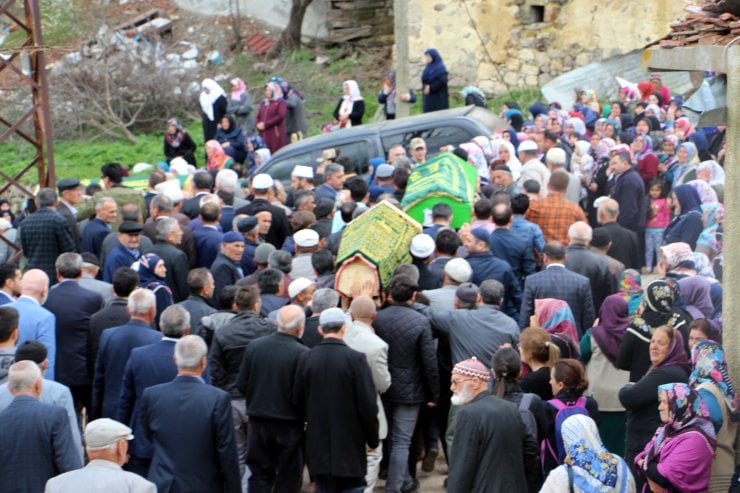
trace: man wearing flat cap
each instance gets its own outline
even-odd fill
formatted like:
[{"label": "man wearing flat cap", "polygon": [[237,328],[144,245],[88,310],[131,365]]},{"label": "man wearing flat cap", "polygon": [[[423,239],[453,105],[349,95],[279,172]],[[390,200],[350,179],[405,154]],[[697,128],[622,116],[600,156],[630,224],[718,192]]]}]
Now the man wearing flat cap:
[{"label": "man wearing flat cap", "polygon": [[296,371],[296,380],[293,387],[293,402],[305,410],[306,422],[306,444],[308,468],[317,485],[317,491],[359,491],[364,487],[367,468],[366,450],[378,448],[379,443],[376,392],[371,373],[364,354],[349,348],[343,340],[348,321],[347,315],[340,308],[330,308],[322,312],[319,318],[319,332],[324,336],[320,344],[302,355]]},{"label": "man wearing flat cap", "polygon": [[71,491],[83,493],[108,493],[112,491],[136,493],[156,493],[156,486],[151,482],[134,473],[123,470],[121,466],[127,462],[128,456],[128,441],[134,438],[130,428],[117,421],[105,418],[92,421],[86,426],[84,436],[89,462],[84,468],[68,472],[49,480],[46,485],[45,493],[65,493]]},{"label": "man wearing flat cap", "polygon": [[210,269],[214,279],[215,285],[213,299],[217,300],[220,292],[223,287],[230,285],[235,285],[238,280],[244,277],[241,267],[241,261],[244,251],[245,245],[244,238],[241,234],[234,231],[229,231],[223,235],[220,253],[217,256]]},{"label": "man wearing flat cap", "polygon": [[80,252],[81,233],[76,219],[77,211],[76,206],[80,203],[82,196],[82,187],[79,179],[75,178],[66,178],[57,182],[57,189],[59,193],[59,202],[57,208],[57,212],[61,214],[67,221],[76,246],[76,251]]},{"label": "man wearing flat cap", "polygon": [[512,170],[505,164],[498,164],[491,172],[491,180],[495,186],[495,191],[497,192],[502,191],[507,193],[510,199],[519,194],[520,192],[518,184],[514,180]]},{"label": "man wearing flat cap", "polygon": [[235,228],[244,238],[245,247],[240,264],[244,275],[248,276],[257,270],[257,265],[254,259],[257,247],[260,245],[259,230],[258,226],[259,222],[258,218],[244,215],[240,215],[234,219]]},{"label": "man wearing flat cap", "polygon": [[129,267],[141,257],[140,243],[141,232],[143,228],[142,224],[132,221],[123,221],[119,227],[117,235],[118,237],[118,243],[106,257],[104,268],[103,279],[106,282],[112,283],[114,273],[121,267]]},{"label": "man wearing flat cap", "polygon": [[459,362],[453,367],[450,388],[453,394],[451,400],[453,405],[462,406],[456,417],[456,428],[449,461],[448,493],[460,493],[474,491],[481,485],[486,485],[486,491],[491,492],[509,493],[515,491],[526,491],[527,480],[537,478],[539,469],[537,444],[534,438],[528,434],[515,404],[491,395],[487,387],[491,377],[490,370],[475,357]]}]

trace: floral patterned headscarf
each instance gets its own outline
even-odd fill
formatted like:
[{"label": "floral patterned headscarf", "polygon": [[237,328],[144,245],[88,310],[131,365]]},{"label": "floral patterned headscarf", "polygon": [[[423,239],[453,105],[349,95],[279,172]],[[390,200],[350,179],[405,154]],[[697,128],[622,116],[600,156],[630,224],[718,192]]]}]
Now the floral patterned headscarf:
[{"label": "floral patterned headscarf", "polygon": [[699,431],[706,439],[712,448],[716,448],[716,433],[709,417],[709,413],[705,403],[691,387],[684,383],[671,383],[658,386],[658,395],[660,399],[666,398],[669,409],[669,415],[668,422],[658,428],[654,437],[647,447],[647,457],[644,464],[649,464],[655,457],[659,456],[662,447],[666,439],[690,431]]},{"label": "floral patterned headscarf", "polygon": [[718,343],[710,340],[702,340],[696,344],[692,350],[692,369],[688,382],[690,387],[694,389],[699,385],[706,383],[712,383],[718,386],[724,396],[725,400],[732,422],[737,423],[740,419],[740,412],[738,412],[738,397],[736,393],[734,381],[730,376],[724,350]]},{"label": "floral patterned headscarf", "polygon": [[595,422],[589,417],[582,414],[578,414],[569,417],[563,421],[561,430],[564,444],[567,453],[564,463],[573,468],[573,482],[574,490],[578,492],[620,492],[627,491],[627,486],[630,476],[626,463],[618,456],[609,452],[603,444],[599,435]]},{"label": "floral patterned headscarf", "polygon": [[642,279],[638,271],[633,269],[626,269],[618,275],[618,293],[627,301],[628,307],[628,314],[631,317],[637,313],[643,298]]}]

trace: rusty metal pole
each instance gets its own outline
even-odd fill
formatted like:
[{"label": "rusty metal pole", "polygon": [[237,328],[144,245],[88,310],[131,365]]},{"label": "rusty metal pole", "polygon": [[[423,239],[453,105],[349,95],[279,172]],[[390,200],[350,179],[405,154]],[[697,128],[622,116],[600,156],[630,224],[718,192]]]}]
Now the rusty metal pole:
[{"label": "rusty metal pole", "polygon": [[32,28],[31,34],[34,50],[31,56],[31,64],[32,76],[36,84],[32,85],[33,103],[37,106],[34,115],[34,123],[40,158],[36,165],[38,170],[39,182],[41,186],[55,188],[56,182],[53,154],[53,144],[51,118],[46,71],[45,52],[43,48],[43,37],[41,23],[41,15],[39,5],[39,0],[25,0],[25,7],[27,24]]},{"label": "rusty metal pole", "polygon": [[[8,128],[0,128],[0,143],[8,141],[14,136],[34,148],[35,156],[18,172],[13,176],[4,169],[0,169],[0,195],[13,185],[26,196],[33,197],[33,192],[19,181],[32,168],[36,168],[38,175],[38,184],[43,187],[55,187],[55,180],[52,133],[44,50],[39,0],[23,0],[24,17],[20,17],[13,9],[17,0],[7,0],[0,7],[0,17],[6,17],[27,35],[18,45],[6,47],[11,54],[8,60],[0,58],[0,72],[7,69],[13,82],[5,90],[30,90],[31,104],[20,117],[12,119],[4,117],[0,106],[0,123]],[[23,126],[33,116],[33,132],[25,131]]]}]

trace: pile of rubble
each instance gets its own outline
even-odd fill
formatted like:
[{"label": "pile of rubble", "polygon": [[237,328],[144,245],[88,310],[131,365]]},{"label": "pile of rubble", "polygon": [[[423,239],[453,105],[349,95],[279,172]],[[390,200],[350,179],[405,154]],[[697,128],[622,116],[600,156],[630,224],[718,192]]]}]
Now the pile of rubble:
[{"label": "pile of rubble", "polygon": [[[158,9],[152,9],[114,27],[104,25],[100,27],[95,37],[83,43],[78,51],[67,54],[64,60],[51,66],[54,73],[62,73],[67,64],[76,65],[85,59],[131,62],[136,61],[160,70],[168,70],[181,75],[208,65],[219,65],[223,62],[220,51],[214,50],[203,54],[195,43],[183,40],[173,44],[173,19],[168,18]],[[190,27],[187,34],[193,34],[194,28]]]},{"label": "pile of rubble", "polygon": [[684,8],[688,13],[685,19],[670,24],[671,31],[668,35],[652,44],[667,48],[688,46],[697,44],[702,45],[709,45],[726,46],[733,40],[740,37],[740,0],[721,0],[705,2],[697,5],[689,5]]}]

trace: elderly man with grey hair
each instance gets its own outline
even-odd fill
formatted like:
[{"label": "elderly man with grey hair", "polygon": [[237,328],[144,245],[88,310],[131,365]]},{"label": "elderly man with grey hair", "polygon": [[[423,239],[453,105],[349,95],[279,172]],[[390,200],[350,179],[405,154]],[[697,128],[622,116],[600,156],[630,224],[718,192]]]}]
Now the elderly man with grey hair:
[{"label": "elderly man with grey hair", "polygon": [[0,491],[7,492],[14,491],[43,492],[47,480],[62,473],[82,467],[82,462],[73,441],[67,416],[62,406],[41,403],[39,399],[42,388],[42,372],[33,361],[19,361],[9,368],[8,388],[13,396],[13,401],[6,409],[0,412],[0,444],[0,462],[2,469],[0,476]]},{"label": "elderly man with grey hair", "polygon": [[311,303],[312,313],[310,317],[306,320],[305,327],[302,337],[302,341],[307,347],[312,348],[319,344],[322,338],[318,330],[320,314],[327,309],[339,306],[339,295],[335,290],[328,288],[321,288],[314,291],[313,297]]},{"label": "elderly man with grey hair", "polygon": [[60,255],[55,264],[56,271],[59,282],[49,293],[43,307],[55,315],[56,354],[55,358],[54,379],[70,388],[75,401],[75,405],[79,412],[83,406],[90,411],[91,379],[91,370],[94,362],[89,359],[90,329],[90,317],[103,307],[103,299],[99,293],[81,287],[78,282],[82,272],[82,259],[79,254],[69,252]]},{"label": "elderly man with grey hair", "polygon": [[129,322],[124,325],[105,330],[101,335],[94,373],[92,408],[91,414],[92,418],[107,417],[114,418],[118,416],[118,407],[125,368],[132,349],[158,342],[163,334],[151,328],[156,312],[156,301],[155,296],[150,290],[141,288],[132,292],[128,300],[128,310],[131,317]]},{"label": "elderly man with grey hair", "polygon": [[175,344],[174,357],[178,375],[171,382],[150,387],[144,391],[141,404],[141,416],[146,436],[153,444],[154,452],[148,474],[148,479],[155,483],[160,491],[214,491],[234,493],[241,491],[236,445],[232,423],[230,397],[227,392],[206,384],[202,377],[207,364],[207,346],[200,336],[186,335]]},{"label": "elderly man with grey hair", "polygon": [[133,439],[132,430],[123,424],[108,418],[103,418],[89,422],[86,427],[84,435],[89,462],[84,468],[68,472],[49,480],[46,485],[45,493],[65,493],[69,491],[74,491],[84,493],[107,493],[114,491],[133,493],[156,493],[156,486],[139,475],[132,472],[125,471],[121,468],[128,460],[129,441]]},{"label": "elderly man with grey hair", "polygon": [[642,258],[640,254],[642,247],[638,234],[634,231],[624,226],[618,222],[620,215],[620,204],[611,197],[602,201],[597,208],[597,220],[600,225],[608,231],[612,244],[610,251],[610,255],[620,261],[628,268],[639,270],[642,265]]},{"label": "elderly man with grey hair", "polygon": [[[132,350],[124,371],[117,419],[133,428],[135,436],[129,447],[130,459],[126,469],[146,477],[154,453],[152,444],[145,435],[140,413],[141,399],[145,389],[155,385],[170,382],[177,374],[177,368],[174,362],[174,351],[176,342],[189,333],[191,321],[189,312],[180,305],[172,305],[164,310],[160,318],[160,327],[163,337],[159,342],[136,348]],[[210,381],[206,372],[205,381]]]},{"label": "elderly man with grey hair", "polygon": [[249,403],[247,413],[249,417],[247,439],[246,462],[250,469],[249,491],[299,491],[302,479],[303,457],[301,445],[303,436],[303,416],[301,407],[290,400],[299,359],[308,349],[300,340],[305,325],[305,314],[301,306],[287,305],[278,310],[276,319],[278,331],[255,340],[246,347],[236,383],[239,390]]},{"label": "elderly man with grey hair", "polygon": [[67,222],[56,210],[57,203],[57,196],[55,190],[48,188],[43,188],[37,193],[36,200],[38,210],[23,220],[19,227],[20,245],[27,260],[27,269],[39,268],[47,274],[54,285],[55,279],[54,263],[59,254],[66,252],[73,252],[77,248]]},{"label": "elderly man with grey hair", "polygon": [[578,221],[571,225],[568,232],[569,245],[566,249],[565,267],[569,270],[588,277],[591,288],[594,310],[597,314],[605,298],[616,291],[616,280],[609,270],[609,265],[604,257],[593,252],[588,249],[592,236],[592,229],[586,222]]},{"label": "elderly man with grey hair", "polygon": [[187,282],[187,278],[190,268],[188,257],[179,247],[183,238],[183,230],[179,223],[174,218],[168,217],[156,218],[156,241],[151,251],[163,259],[167,268],[166,273],[166,283],[171,289],[175,303],[186,300],[189,293]]},{"label": "elderly man with grey hair", "polygon": [[87,223],[82,233],[81,244],[80,248],[81,252],[86,252],[93,253],[98,259],[101,255],[102,245],[105,239],[112,230],[112,225],[116,222],[118,213],[118,206],[115,200],[110,197],[100,197],[96,203],[95,208],[95,217]]},{"label": "elderly man with grey hair", "polygon": [[[455,291],[455,311],[442,311],[416,303],[413,307],[429,318],[434,334],[449,339],[452,361],[461,361],[474,356],[480,361],[491,361],[496,351],[501,347],[508,344],[516,347],[520,331],[516,321],[500,310],[504,299],[504,287],[499,281],[491,279],[482,282],[480,288],[469,282],[460,284]],[[451,411],[447,429],[440,429],[440,434],[444,435],[448,454],[454,435],[454,430],[449,424],[453,422],[454,412]],[[448,406],[450,394],[440,396],[440,405],[444,414],[444,408]],[[440,380],[449,379],[449,375],[440,375]]]}]

